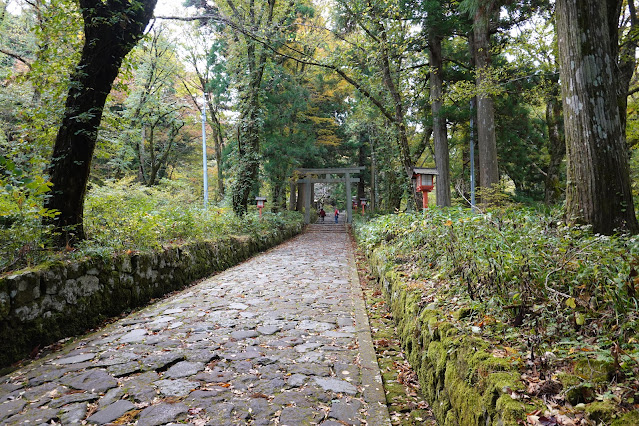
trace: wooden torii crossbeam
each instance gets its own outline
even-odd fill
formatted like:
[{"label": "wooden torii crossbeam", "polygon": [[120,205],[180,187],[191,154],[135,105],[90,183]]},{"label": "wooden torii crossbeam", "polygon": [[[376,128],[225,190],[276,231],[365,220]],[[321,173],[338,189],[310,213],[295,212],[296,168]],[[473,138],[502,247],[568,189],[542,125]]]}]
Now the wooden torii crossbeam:
[{"label": "wooden torii crossbeam", "polygon": [[[347,215],[346,222],[351,224],[352,220],[351,185],[351,183],[359,183],[361,179],[350,176],[353,174],[359,174],[365,167],[347,167],[343,168],[309,168],[297,169],[296,172],[303,177],[297,180],[296,183],[305,185],[304,192],[305,224],[310,224],[311,189],[311,185],[318,183],[337,183],[344,182],[346,186],[346,197]],[[343,177],[334,178],[330,175],[343,175]]]}]

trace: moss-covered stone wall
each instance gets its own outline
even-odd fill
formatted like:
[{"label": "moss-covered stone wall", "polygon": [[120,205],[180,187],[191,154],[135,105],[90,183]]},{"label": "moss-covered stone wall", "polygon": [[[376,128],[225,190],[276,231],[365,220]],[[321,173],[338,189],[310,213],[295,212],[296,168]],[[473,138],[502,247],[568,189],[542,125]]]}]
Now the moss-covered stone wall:
[{"label": "moss-covered stone wall", "polygon": [[528,406],[511,396],[522,390],[520,373],[505,360],[492,355],[486,342],[477,337],[459,330],[434,307],[423,302],[423,290],[407,287],[403,274],[396,272],[386,258],[383,249],[367,253],[374,272],[380,280],[397,325],[398,333],[409,362],[418,375],[423,394],[430,404],[439,424],[444,426],[471,425],[515,425],[526,418],[526,413],[534,410],[533,406]]},{"label": "moss-covered stone wall", "polygon": [[65,337],[76,335],[98,325],[104,320],[145,304],[150,300],[187,286],[196,280],[239,263],[254,254],[276,245],[302,231],[302,223],[276,230],[259,237],[228,237],[214,241],[195,242],[179,246],[168,247],[160,251],[140,253],[122,254],[109,258],[89,258],[77,261],[46,264],[12,275],[0,278],[0,367],[5,367],[27,356],[32,352]]}]

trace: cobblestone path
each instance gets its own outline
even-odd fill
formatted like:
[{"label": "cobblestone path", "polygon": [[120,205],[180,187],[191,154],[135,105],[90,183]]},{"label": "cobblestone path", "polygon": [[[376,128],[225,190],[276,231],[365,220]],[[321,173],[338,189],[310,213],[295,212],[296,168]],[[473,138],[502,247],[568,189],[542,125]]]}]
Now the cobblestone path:
[{"label": "cobblestone path", "polygon": [[178,422],[202,425],[290,425],[320,424],[326,426],[369,424],[373,426],[390,424],[371,343],[347,233],[309,232],[166,299],[149,306],[9,375],[0,378],[0,424],[123,424],[156,425]]}]

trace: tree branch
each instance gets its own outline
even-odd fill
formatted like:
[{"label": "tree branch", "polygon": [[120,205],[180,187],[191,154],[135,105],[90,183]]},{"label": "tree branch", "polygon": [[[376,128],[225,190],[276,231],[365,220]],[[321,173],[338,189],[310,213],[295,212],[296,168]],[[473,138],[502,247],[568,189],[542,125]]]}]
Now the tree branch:
[{"label": "tree branch", "polygon": [[9,50],[2,47],[0,47],[0,53],[4,54],[17,60],[23,63],[31,70],[32,67],[30,62],[25,58],[14,52]]}]

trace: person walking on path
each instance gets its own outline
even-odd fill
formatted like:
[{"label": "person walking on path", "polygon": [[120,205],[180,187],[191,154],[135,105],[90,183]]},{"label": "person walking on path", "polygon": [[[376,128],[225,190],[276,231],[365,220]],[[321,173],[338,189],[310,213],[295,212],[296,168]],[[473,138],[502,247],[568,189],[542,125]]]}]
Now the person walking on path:
[{"label": "person walking on path", "polygon": [[323,208],[321,208],[319,214],[322,224],[325,220],[326,213],[325,210]]},{"label": "person walking on path", "polygon": [[336,208],[334,214],[335,222],[337,225],[339,216],[339,212],[338,208]]}]

